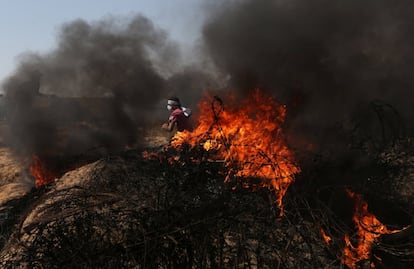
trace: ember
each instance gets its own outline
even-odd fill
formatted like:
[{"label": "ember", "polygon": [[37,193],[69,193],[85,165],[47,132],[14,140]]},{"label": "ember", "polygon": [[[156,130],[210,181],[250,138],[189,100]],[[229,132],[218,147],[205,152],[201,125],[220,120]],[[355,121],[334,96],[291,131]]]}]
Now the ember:
[{"label": "ember", "polygon": [[[275,192],[276,202],[280,209],[280,215],[283,215],[282,200],[289,186],[294,181],[294,175],[300,172],[300,168],[295,163],[293,154],[287,146],[282,129],[286,113],[286,107],[279,104],[271,97],[256,89],[246,100],[236,103],[235,98],[230,98],[234,101],[224,109],[223,102],[217,97],[209,101],[203,101],[200,105],[200,111],[204,112],[198,119],[198,127],[192,132],[181,132],[173,137],[172,146],[178,149],[185,144],[192,146],[202,145],[205,150],[213,154],[215,158],[223,160],[228,172],[224,182],[228,182],[235,177],[243,179],[242,187],[254,189],[267,188]],[[259,182],[249,182],[249,178],[261,178]]]}]

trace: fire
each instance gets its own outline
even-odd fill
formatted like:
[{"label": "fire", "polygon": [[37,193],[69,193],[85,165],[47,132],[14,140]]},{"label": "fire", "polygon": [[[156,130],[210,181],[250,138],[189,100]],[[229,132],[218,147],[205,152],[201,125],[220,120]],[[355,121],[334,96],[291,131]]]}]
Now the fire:
[{"label": "fire", "polygon": [[[353,220],[355,224],[357,238],[357,245],[353,246],[348,235],[345,235],[346,246],[343,253],[344,254],[342,260],[349,268],[357,268],[357,262],[364,260],[369,260],[371,251],[372,245],[376,240],[379,237],[383,234],[389,234],[398,232],[402,230],[391,231],[383,224],[371,213],[368,212],[368,206],[367,202],[363,200],[361,195],[348,190],[348,195],[355,200],[355,213],[353,217]],[[374,268],[374,263],[370,265]]]},{"label": "fire", "polygon": [[[276,194],[276,202],[283,215],[282,200],[289,186],[294,181],[294,175],[300,172],[300,168],[295,164],[293,154],[287,146],[282,129],[286,113],[286,107],[277,103],[271,96],[268,96],[256,89],[247,99],[237,103],[234,97],[228,106],[224,107],[222,101],[218,98],[202,101],[199,107],[202,112],[198,119],[198,127],[192,132],[179,132],[173,137],[172,146],[178,148],[186,143],[192,146],[201,145],[218,159],[222,159],[228,171],[225,182],[234,177],[245,179],[243,187],[255,189],[261,187],[271,189]],[[261,178],[260,182],[252,183],[248,182],[248,177]]]},{"label": "fire", "polygon": [[35,179],[35,183],[36,187],[39,187],[43,185],[47,184],[51,182],[56,178],[58,177],[57,173],[54,172],[49,169],[48,169],[46,164],[38,155],[34,154],[32,163],[30,167],[30,171],[32,175],[33,175]]},{"label": "fire", "polygon": [[327,245],[329,245],[331,243],[332,239],[331,237],[327,235],[325,231],[321,228],[320,230],[322,237]]}]

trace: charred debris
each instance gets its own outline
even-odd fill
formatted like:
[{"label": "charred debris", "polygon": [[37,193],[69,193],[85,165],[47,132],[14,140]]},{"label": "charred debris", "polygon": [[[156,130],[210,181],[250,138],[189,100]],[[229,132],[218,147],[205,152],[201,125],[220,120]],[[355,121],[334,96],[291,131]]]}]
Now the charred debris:
[{"label": "charred debris", "polygon": [[[345,268],[345,247],[355,252],[360,239],[354,219],[355,202],[346,192],[350,190],[361,195],[368,205],[370,211],[390,229],[399,232],[381,235],[372,243],[367,257],[347,264],[351,268],[411,268],[414,262],[413,228],[412,223],[414,208],[411,198],[414,190],[413,173],[414,166],[413,147],[410,137],[382,118],[387,114],[378,114],[380,132],[370,133],[356,128],[352,134],[356,142],[343,159],[336,159],[325,153],[296,152],[301,169],[283,199],[283,215],[277,205],[273,191],[267,188],[245,189],[246,180],[252,184],[262,179],[253,177],[243,178],[229,173],[222,160],[213,158],[215,153],[207,150],[201,145],[196,146],[135,148],[115,154],[108,154],[66,173],[54,182],[32,189],[20,197],[3,202],[1,206],[1,268],[10,268]],[[220,116],[213,122],[220,125]],[[344,239],[345,234],[349,236],[348,244]],[[231,142],[228,137],[223,137],[227,143]]]}]

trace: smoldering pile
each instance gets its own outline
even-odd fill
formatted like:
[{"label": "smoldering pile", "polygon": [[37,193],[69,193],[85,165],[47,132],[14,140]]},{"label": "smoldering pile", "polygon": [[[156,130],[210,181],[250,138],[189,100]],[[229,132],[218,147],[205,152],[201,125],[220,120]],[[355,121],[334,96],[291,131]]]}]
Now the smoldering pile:
[{"label": "smoldering pile", "polygon": [[173,267],[201,266],[227,268],[236,266],[251,267],[274,267],[278,265],[288,268],[318,266],[338,262],[325,249],[318,230],[309,222],[292,224],[289,216],[279,222],[268,192],[230,191],[223,184],[224,177],[220,175],[221,165],[214,163],[202,163],[203,169],[199,170],[199,164],[187,163],[184,170],[182,160],[175,164],[165,161],[143,159],[139,151],[131,151],[120,156],[112,156],[70,172],[43,190],[44,194],[33,199],[29,211],[17,224],[7,243],[3,245],[1,256],[1,268],[36,268],[40,266],[52,268],[131,268],[144,266],[164,268]]},{"label": "smoldering pile", "polygon": [[[220,162],[211,161],[206,151],[196,147],[181,152],[177,155],[171,151],[159,152],[143,158],[141,150],[134,150],[106,157],[67,173],[53,183],[33,190],[19,200],[3,205],[11,208],[7,221],[0,223],[4,232],[2,241],[1,262],[3,268],[100,268],[169,267],[246,268],[320,268],[328,265],[334,268],[342,268],[343,251],[345,244],[343,237],[346,233],[352,234],[352,202],[346,196],[342,185],[330,182],[338,173],[332,165],[320,163],[303,171],[284,199],[285,214],[280,217],[273,192],[267,189],[250,190],[242,187],[243,179],[235,177],[230,182],[224,183],[228,168]],[[387,152],[382,159],[385,163],[363,168],[368,170],[381,168],[387,170],[394,166],[394,172],[371,174],[374,184],[368,185],[364,182],[351,186],[358,191],[374,190],[377,195],[367,192],[371,208],[389,225],[400,228],[410,222],[407,211],[414,212],[412,201],[406,200],[408,190],[400,194],[398,187],[401,179],[388,186],[389,193],[383,192],[384,187],[374,182],[389,182],[396,174],[406,171],[397,165],[404,159],[392,152]],[[375,245],[372,259],[360,263],[403,268],[412,268],[411,229],[406,232],[382,237]],[[321,228],[331,237],[331,242],[326,244],[321,234]],[[401,174],[401,178],[408,181],[412,178]],[[358,173],[359,179],[364,177],[363,173]]]}]

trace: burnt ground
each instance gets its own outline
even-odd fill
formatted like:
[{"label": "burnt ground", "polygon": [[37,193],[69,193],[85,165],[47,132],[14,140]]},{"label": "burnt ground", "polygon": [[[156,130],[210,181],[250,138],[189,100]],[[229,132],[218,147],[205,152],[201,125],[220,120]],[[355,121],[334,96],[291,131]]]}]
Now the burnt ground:
[{"label": "burnt ground", "polygon": [[[383,149],[375,155],[368,155],[367,161],[355,163],[357,156],[353,154],[343,160],[334,160],[323,157],[302,158],[302,171],[284,198],[284,215],[280,218],[273,193],[265,188],[254,191],[240,187],[245,179],[234,178],[228,183],[224,183],[226,171],[221,162],[211,162],[199,148],[179,153],[173,162],[169,158],[174,153],[161,151],[161,147],[168,140],[153,133],[147,142],[150,146],[147,150],[158,153],[158,157],[142,158],[142,149],[131,149],[118,154],[105,156],[67,173],[49,185],[36,189],[24,163],[15,160],[6,147],[0,149],[0,183],[1,268],[346,268],[341,262],[344,234],[351,234],[351,240],[357,242],[352,218],[354,204],[344,191],[347,187],[364,195],[372,212],[391,229],[400,229],[412,223],[414,208],[411,199],[414,192],[414,152],[409,140],[401,141]],[[370,260],[358,263],[359,268],[368,268],[371,262],[379,268],[412,268],[414,257],[413,234],[410,229],[395,235],[382,237],[375,243]],[[333,239],[328,246],[321,237],[321,228]]]}]

